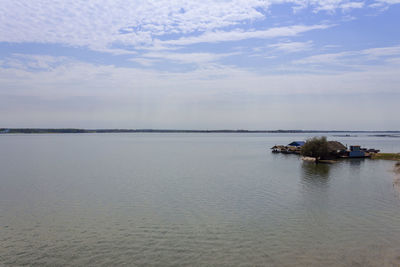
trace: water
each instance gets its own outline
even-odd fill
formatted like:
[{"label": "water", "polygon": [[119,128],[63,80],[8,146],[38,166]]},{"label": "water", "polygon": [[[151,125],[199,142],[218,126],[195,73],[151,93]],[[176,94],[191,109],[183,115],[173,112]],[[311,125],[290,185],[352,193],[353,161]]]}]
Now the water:
[{"label": "water", "polygon": [[[174,266],[188,265],[249,266],[352,266],[400,265],[400,195],[393,186],[393,161],[350,160],[331,165],[317,165],[301,161],[297,155],[270,154],[269,148],[276,144],[285,144],[295,140],[303,140],[311,135],[277,134],[55,134],[51,135],[0,135],[0,264],[15,266],[25,265],[38,266],[70,265],[75,266],[145,265]],[[363,136],[355,137],[327,137],[348,144],[358,144],[382,149],[389,152],[400,152],[400,139]]]}]

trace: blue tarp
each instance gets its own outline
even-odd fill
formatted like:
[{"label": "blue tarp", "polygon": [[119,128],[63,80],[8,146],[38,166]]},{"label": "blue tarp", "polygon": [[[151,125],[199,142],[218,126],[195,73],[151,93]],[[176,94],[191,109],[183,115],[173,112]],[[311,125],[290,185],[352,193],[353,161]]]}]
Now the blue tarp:
[{"label": "blue tarp", "polygon": [[349,153],[349,157],[364,157],[365,155],[366,154],[362,151],[350,151]]},{"label": "blue tarp", "polygon": [[287,145],[290,146],[299,146],[300,147],[304,145],[306,143],[303,141],[295,141]]}]

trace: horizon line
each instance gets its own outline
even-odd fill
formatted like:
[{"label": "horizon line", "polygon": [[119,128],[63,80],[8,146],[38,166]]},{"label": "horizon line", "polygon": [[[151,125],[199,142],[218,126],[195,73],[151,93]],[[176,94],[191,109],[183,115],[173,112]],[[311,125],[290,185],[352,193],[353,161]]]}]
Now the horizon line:
[{"label": "horizon line", "polygon": [[95,133],[130,132],[173,132],[212,133],[212,132],[216,133],[220,132],[225,133],[292,133],[333,133],[348,132],[352,133],[363,132],[394,133],[400,133],[400,130],[325,130],[317,129],[319,130],[307,129],[308,130],[300,129],[273,129],[268,130],[264,129],[253,130],[245,129],[178,129],[144,128],[139,128],[135,129],[129,128],[79,128],[69,127],[65,128],[63,127],[59,128],[33,127],[14,127],[16,128],[0,127],[0,133],[43,133],[47,132],[72,133]]}]

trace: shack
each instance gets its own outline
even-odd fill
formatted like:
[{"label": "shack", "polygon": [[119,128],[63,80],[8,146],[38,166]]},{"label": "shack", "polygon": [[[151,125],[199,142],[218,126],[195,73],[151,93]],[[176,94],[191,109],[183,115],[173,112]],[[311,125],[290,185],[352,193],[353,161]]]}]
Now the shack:
[{"label": "shack", "polygon": [[345,154],[347,149],[343,144],[337,141],[327,141],[327,145],[328,155],[324,155],[323,158],[323,159],[327,160],[331,160],[336,159]]},{"label": "shack", "polygon": [[348,157],[353,158],[361,158],[366,157],[366,153],[363,151],[362,151],[360,146],[350,146],[350,150],[348,154]]},{"label": "shack", "polygon": [[346,153],[347,147],[341,143],[337,141],[328,141],[328,150],[330,154],[337,157]]},{"label": "shack", "polygon": [[276,145],[271,148],[273,153],[283,153],[281,152],[286,150],[286,147],[282,145]]}]

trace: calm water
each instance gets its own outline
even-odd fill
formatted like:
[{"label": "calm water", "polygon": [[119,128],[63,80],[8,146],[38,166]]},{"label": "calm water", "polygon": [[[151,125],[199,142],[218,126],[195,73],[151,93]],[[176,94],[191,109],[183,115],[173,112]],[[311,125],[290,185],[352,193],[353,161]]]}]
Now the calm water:
[{"label": "calm water", "polygon": [[[393,186],[393,161],[350,160],[332,165],[317,165],[303,162],[295,155],[270,154],[269,147],[295,140],[304,140],[305,136],[286,134],[63,134],[57,135],[0,135],[0,264],[13,266],[26,265],[48,266],[61,265],[85,266],[136,265],[178,266],[182,265],[255,266],[354,266],[400,266],[400,195]],[[400,153],[400,139],[359,136],[355,138],[327,137],[348,144],[358,144]]]}]

